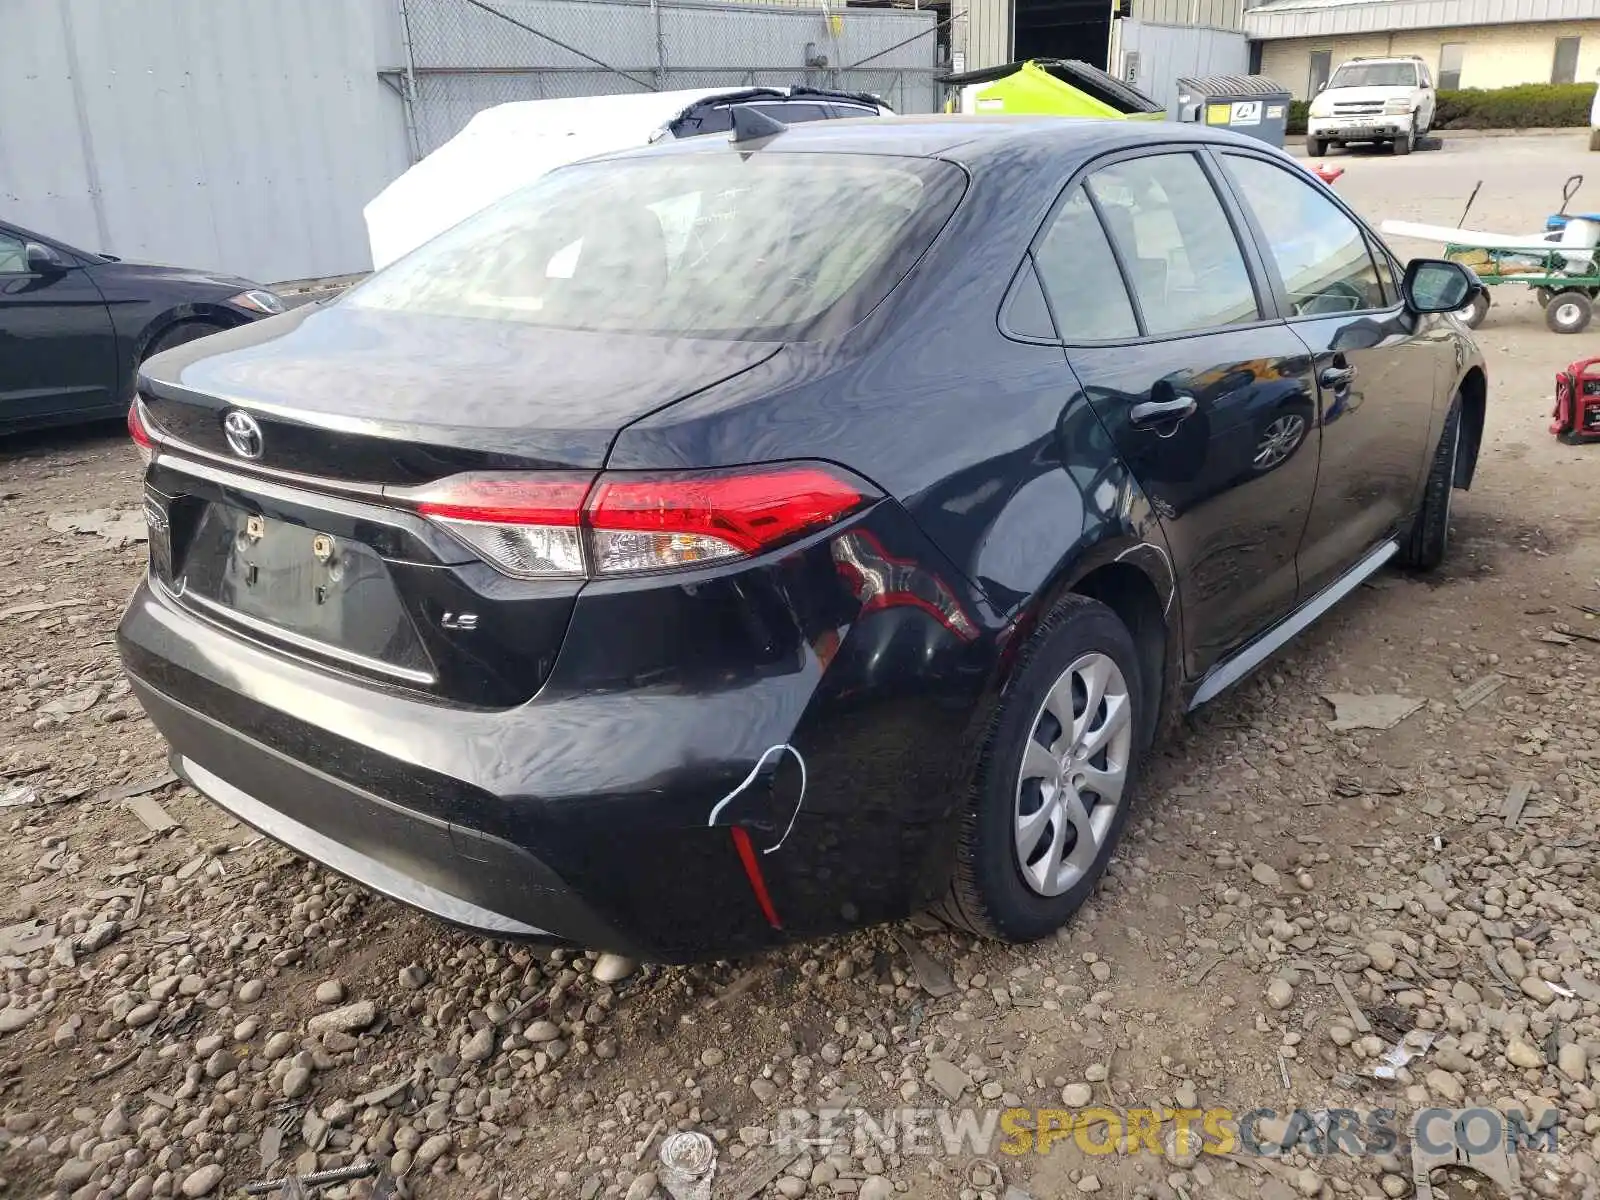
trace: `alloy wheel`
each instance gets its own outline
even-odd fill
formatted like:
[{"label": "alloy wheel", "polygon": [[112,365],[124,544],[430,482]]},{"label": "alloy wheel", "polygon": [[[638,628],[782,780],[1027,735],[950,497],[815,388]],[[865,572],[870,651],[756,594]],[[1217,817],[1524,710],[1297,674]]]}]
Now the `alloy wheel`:
[{"label": "alloy wheel", "polygon": [[1118,665],[1105,653],[1091,652],[1075,660],[1046,694],[1027,742],[1017,784],[1014,828],[1017,865],[1030,890],[1047,897],[1062,895],[1093,869],[1126,791],[1133,739],[1132,705],[1127,683]]}]

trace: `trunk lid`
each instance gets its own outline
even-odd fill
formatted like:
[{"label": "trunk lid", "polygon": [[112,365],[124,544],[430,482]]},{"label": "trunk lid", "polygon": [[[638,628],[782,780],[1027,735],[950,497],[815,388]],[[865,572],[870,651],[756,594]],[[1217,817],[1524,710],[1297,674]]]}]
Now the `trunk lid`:
[{"label": "trunk lid", "polygon": [[[779,345],[572,333],[483,321],[342,310],[336,306],[290,314],[187,344],[150,360],[140,373],[140,397],[161,445],[146,480],[152,576],[179,605],[239,637],[325,667],[465,705],[503,708],[527,700],[544,684],[561,644],[582,579],[515,580],[484,563],[459,539],[409,508],[403,490],[460,472],[493,470],[599,472],[618,430],[640,417],[757,365],[780,351]],[[251,459],[229,444],[223,419],[238,408],[258,425],[260,454]]]},{"label": "trunk lid", "polygon": [[342,482],[406,487],[474,468],[599,469],[620,428],[670,403],[750,369],[777,354],[782,344],[566,331],[496,321],[377,311],[338,304],[310,307],[186,344],[149,360],[141,369],[140,386],[155,426],[167,436],[214,455],[236,458],[223,433],[222,417],[231,408],[248,409],[262,429],[261,467]]}]

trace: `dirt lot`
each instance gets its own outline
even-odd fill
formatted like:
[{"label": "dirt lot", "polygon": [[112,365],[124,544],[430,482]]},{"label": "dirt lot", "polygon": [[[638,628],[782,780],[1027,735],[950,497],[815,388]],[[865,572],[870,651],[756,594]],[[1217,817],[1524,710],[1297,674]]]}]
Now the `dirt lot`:
[{"label": "dirt lot", "polygon": [[[1039,1198],[1404,1196],[1409,1172],[1397,1154],[1199,1154],[1183,1144],[1102,1153],[1104,1124],[1056,1142],[1050,1154],[933,1154],[851,1138],[777,1155],[764,1145],[783,1109],[818,1105],[1076,1109],[1093,1104],[1112,1122],[1141,1108],[1271,1110],[1494,1105],[1556,1130],[1558,1151],[1521,1153],[1522,1181],[1541,1196],[1595,1196],[1600,1175],[1600,877],[1595,868],[1600,742],[1600,449],[1564,449],[1545,433],[1554,370],[1592,347],[1592,338],[1548,334],[1531,298],[1500,303],[1479,335],[1492,369],[1489,431],[1477,488],[1458,502],[1453,559],[1433,578],[1383,575],[1159,753],[1122,852],[1098,898],[1055,942],[1008,950],[913,924],[738,963],[640,971],[615,984],[593,978],[590,959],[462,937],[303,864],[165,779],[162,747],[120,680],[111,631],[142,565],[143,546],[67,529],[60,517],[138,506],[137,458],[114,430],[32,437],[0,445],[0,801],[0,972],[0,1192],[12,1197],[230,1195],[249,1180],[389,1155],[419,1197],[651,1196],[658,1138],[676,1128],[704,1129],[722,1141],[717,1196],[997,1198],[1011,1186]],[[1489,176],[1473,224],[1533,227],[1556,202],[1561,181],[1591,161],[1578,138],[1471,141],[1405,160],[1351,154],[1339,188],[1370,216],[1455,221],[1472,181]],[[1330,732],[1330,693],[1400,693],[1423,705],[1389,731]],[[1372,1078],[1374,1062],[1405,1032],[1429,1047],[1390,1081]],[[1285,1136],[1270,1119],[1255,1126],[1268,1144]],[[920,980],[900,938],[926,955]]]}]

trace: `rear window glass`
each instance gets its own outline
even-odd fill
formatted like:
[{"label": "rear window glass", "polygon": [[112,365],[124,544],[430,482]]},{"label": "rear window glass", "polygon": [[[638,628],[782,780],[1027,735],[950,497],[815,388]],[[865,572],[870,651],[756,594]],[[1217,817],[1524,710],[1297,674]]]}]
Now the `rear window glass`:
[{"label": "rear window glass", "polygon": [[562,329],[761,340],[803,339],[826,322],[855,322],[881,300],[928,245],[963,194],[965,174],[951,164],[918,158],[770,153],[662,156],[588,163],[556,171],[444,233],[349,292],[342,302],[360,308],[506,321]]},{"label": "rear window glass", "polygon": [[1330,87],[1404,86],[1411,87],[1417,86],[1417,69],[1414,63],[1352,63],[1341,66],[1335,73],[1330,82]]}]

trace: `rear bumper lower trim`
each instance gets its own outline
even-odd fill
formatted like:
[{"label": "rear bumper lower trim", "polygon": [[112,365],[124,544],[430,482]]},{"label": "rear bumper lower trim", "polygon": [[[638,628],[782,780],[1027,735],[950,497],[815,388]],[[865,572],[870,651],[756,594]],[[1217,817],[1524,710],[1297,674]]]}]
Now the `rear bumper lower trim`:
[{"label": "rear bumper lower trim", "polygon": [[553,937],[549,932],[471,903],[406,876],[384,864],[330,838],[259,801],[189,759],[173,755],[174,772],[216,804],[269,837],[378,892],[456,924],[499,935],[524,938]]}]

